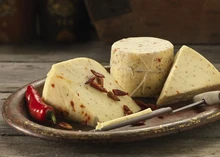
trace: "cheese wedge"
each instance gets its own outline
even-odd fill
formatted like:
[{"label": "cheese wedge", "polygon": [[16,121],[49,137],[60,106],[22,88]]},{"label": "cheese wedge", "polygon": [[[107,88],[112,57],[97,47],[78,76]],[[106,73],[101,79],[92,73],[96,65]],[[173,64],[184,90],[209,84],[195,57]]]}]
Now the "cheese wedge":
[{"label": "cheese wedge", "polygon": [[[79,122],[86,125],[95,126],[97,125],[97,122],[103,122],[107,121],[124,116],[123,105],[127,105],[134,113],[140,110],[140,108],[128,95],[122,96],[117,96],[121,100],[119,101],[114,100],[107,96],[107,93],[100,91],[89,84],[85,84],[90,78],[96,76],[90,71],[93,70],[105,76],[104,81],[103,87],[108,91],[112,91],[112,89],[116,89],[123,90],[118,84],[116,80],[110,75],[102,65],[95,61],[91,59],[87,58],[76,58],[74,59],[58,63],[53,65],[47,76],[44,87],[42,96],[44,101],[52,106],[60,113],[66,118],[70,120]],[[93,81],[97,83],[98,77]]]},{"label": "cheese wedge", "polygon": [[122,87],[126,91],[128,92],[130,96],[137,97],[155,97],[159,95],[162,89],[164,83],[167,77],[173,61],[174,55],[173,45],[169,41],[157,38],[151,37],[135,37],[131,38],[128,38],[120,40],[116,42],[112,45],[111,52],[111,58],[110,62],[111,70],[110,72]]},{"label": "cheese wedge", "polygon": [[197,52],[194,50],[186,46],[182,46],[176,55],[171,70],[162,90],[160,95],[157,101],[157,106],[161,106],[181,101],[183,101],[191,99],[196,95],[200,93],[215,90],[219,90],[220,88],[220,74],[218,70],[205,58]]}]

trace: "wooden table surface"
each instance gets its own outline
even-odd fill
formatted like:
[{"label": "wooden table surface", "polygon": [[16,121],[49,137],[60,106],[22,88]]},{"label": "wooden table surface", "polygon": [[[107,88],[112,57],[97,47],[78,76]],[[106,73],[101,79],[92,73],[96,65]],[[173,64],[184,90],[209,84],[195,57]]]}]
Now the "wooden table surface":
[{"label": "wooden table surface", "polygon": [[[69,143],[49,141],[26,135],[7,125],[0,113],[0,157],[40,157],[44,156],[59,157],[67,157],[71,156],[78,157],[122,157],[126,156],[131,157],[137,156],[142,157],[158,157],[162,156],[167,157],[185,156],[190,157],[220,157],[220,121],[215,122],[202,127],[175,134],[158,138],[150,139],[143,141],[120,144],[89,144]],[[70,45],[47,45],[39,43],[34,44],[17,46],[5,45],[0,46],[0,112],[2,112],[2,105],[8,96],[24,85],[41,78],[45,77],[51,66],[54,63],[73,58],[83,56],[92,58],[104,64],[108,64],[110,56],[110,46],[99,41],[92,41],[94,42],[81,43]],[[188,45],[198,51],[214,64],[220,70],[220,45]],[[175,52],[179,49],[181,45],[175,45]]]}]

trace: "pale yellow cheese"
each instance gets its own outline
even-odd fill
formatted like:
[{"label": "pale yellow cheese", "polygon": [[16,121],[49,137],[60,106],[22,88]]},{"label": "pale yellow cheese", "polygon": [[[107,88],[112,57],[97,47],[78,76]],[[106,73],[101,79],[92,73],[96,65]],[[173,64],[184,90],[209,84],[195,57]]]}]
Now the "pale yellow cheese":
[{"label": "pale yellow cheese", "polygon": [[59,63],[53,65],[47,76],[44,87],[42,96],[44,101],[45,101],[52,106],[59,112],[65,115],[64,116],[70,120],[76,121],[84,124],[92,126],[96,126],[97,122],[103,122],[107,121],[124,116],[123,105],[127,105],[131,111],[136,112],[140,110],[140,108],[132,99],[132,98],[126,95],[124,96],[118,96],[121,101],[116,101],[108,97],[106,93],[98,90],[85,83],[88,79],[95,75],[90,71],[93,70],[104,75],[104,87],[109,91],[116,89],[123,90],[118,84],[116,80],[110,75],[102,65],[95,61],[91,59],[87,58],[77,58]]},{"label": "pale yellow cheese", "polygon": [[149,108],[144,110],[143,110],[139,112],[128,115],[118,118],[108,121],[101,123],[99,121],[97,127],[96,125],[96,130],[100,130],[105,127],[107,126],[111,126],[111,125],[119,123],[127,120],[132,119],[136,117],[138,117],[142,115],[145,115],[152,112],[153,111]]},{"label": "pale yellow cheese", "polygon": [[157,38],[151,37],[135,37],[131,38],[128,38],[120,40],[116,42],[112,45],[111,52],[111,58],[110,62],[111,70],[110,72],[126,92],[128,92],[130,96],[137,97],[154,97],[159,95],[168,74],[173,61],[174,54],[173,49],[173,45],[169,41]]},{"label": "pale yellow cheese", "polygon": [[205,58],[200,54],[194,50],[186,46],[182,46],[176,55],[171,70],[162,90],[162,91],[158,99],[157,104],[159,106],[161,106],[177,102],[191,99],[197,94],[213,90],[219,90],[220,88],[220,74],[218,70]]}]

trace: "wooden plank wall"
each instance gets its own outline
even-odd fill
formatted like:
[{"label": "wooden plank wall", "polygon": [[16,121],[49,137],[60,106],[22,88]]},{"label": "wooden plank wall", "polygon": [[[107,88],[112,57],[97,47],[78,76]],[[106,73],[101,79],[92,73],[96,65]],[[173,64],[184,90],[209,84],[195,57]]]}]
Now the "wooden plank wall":
[{"label": "wooden plank wall", "polygon": [[125,37],[138,36],[152,36],[166,39],[176,44],[184,43],[187,44],[209,44],[220,43],[220,25],[219,21],[220,11],[220,0],[168,0],[164,1],[160,0],[110,0],[112,1],[104,0],[85,0],[88,12],[93,23],[101,40],[110,43]]}]

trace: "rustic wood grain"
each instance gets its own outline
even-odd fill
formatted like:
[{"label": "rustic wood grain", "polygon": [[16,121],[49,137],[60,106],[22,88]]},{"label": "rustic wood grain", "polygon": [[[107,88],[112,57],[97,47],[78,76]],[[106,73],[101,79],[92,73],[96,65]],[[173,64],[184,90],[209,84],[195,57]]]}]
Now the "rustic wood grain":
[{"label": "rustic wood grain", "polygon": [[[60,142],[47,141],[36,138],[25,136],[17,136],[13,137],[5,136],[1,137],[0,146],[2,148],[0,151],[2,157],[14,156],[18,157],[35,156],[40,156],[73,157],[109,157],[107,156],[115,157],[119,157],[123,156],[134,157],[138,156],[141,157],[158,157],[162,156],[173,157],[185,156],[190,157],[203,157],[208,155],[210,157],[219,157],[220,150],[219,149],[220,141],[216,138],[189,138],[187,139],[181,138],[181,134],[145,141],[136,142],[125,144],[117,144],[113,145],[107,144],[98,145],[84,144],[64,143]],[[13,142],[10,141],[13,139]]]},{"label": "rustic wood grain", "polygon": [[0,83],[0,87],[1,91],[3,91],[8,92],[16,89],[36,80],[46,77],[47,72],[48,72],[51,67],[52,63],[18,63],[2,62],[4,63],[0,63],[1,70]]},{"label": "rustic wood grain", "polygon": [[[15,136],[22,135],[24,134],[20,132],[15,129],[14,129],[7,124],[6,123],[3,119],[2,114],[0,114],[0,137],[3,136],[8,136],[6,135],[11,136]],[[0,93],[0,113],[2,113],[2,106],[4,102],[11,93]]]},{"label": "rustic wood grain", "polygon": [[[111,46],[100,41],[94,41],[92,42],[86,43],[82,43],[70,45],[47,45],[43,43],[37,43],[33,45],[1,45],[0,48],[0,62],[32,62],[30,63],[37,62],[51,62],[53,63],[58,62],[77,57],[88,57],[104,63],[109,63]],[[214,63],[218,63],[220,59],[219,59],[220,51],[220,45],[202,45],[204,46],[196,45],[187,45],[199,52],[205,57],[209,60]],[[175,45],[174,48],[176,53],[182,45]]]},{"label": "rustic wood grain", "polygon": [[98,41],[92,41],[94,42],[89,42],[67,45],[69,44],[63,45],[59,44],[55,45],[50,45],[42,43],[37,43],[29,45],[1,45],[0,50],[0,62],[57,62],[78,57],[89,57],[101,62],[109,62],[110,50],[110,45],[108,45],[102,42]]}]

